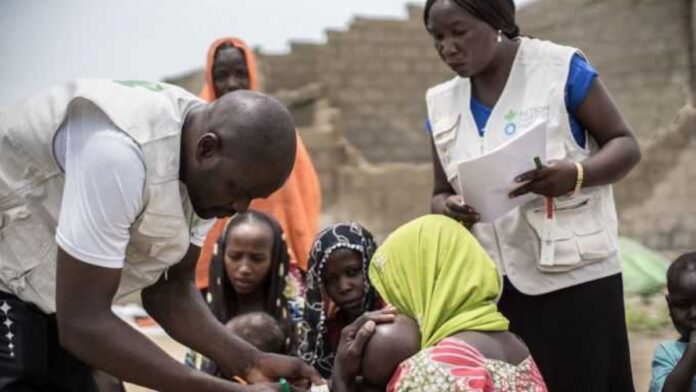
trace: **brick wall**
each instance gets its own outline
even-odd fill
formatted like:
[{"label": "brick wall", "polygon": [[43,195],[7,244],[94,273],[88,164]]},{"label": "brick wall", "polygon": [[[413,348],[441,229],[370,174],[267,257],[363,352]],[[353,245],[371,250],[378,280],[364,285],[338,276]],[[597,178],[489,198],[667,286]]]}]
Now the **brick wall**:
[{"label": "brick wall", "polygon": [[330,106],[325,98],[314,102],[314,126],[305,128],[301,126],[299,130],[309,151],[321,182],[323,200],[322,213],[322,226],[339,221],[353,221],[361,223],[373,233],[378,241],[382,241],[394,229],[411,219],[428,213],[432,186],[432,166],[428,163],[397,163],[375,164],[369,163],[359,151],[346,140],[342,133],[342,116],[339,110]]},{"label": "brick wall", "polygon": [[262,76],[262,85],[264,90],[274,92],[280,90],[289,90],[299,88],[311,83],[319,81],[318,66],[320,56],[322,52],[322,46],[317,44],[298,42],[292,42],[290,46],[290,55],[269,55],[259,54],[259,64]]},{"label": "brick wall", "polygon": [[429,213],[430,199],[432,184],[432,168],[430,164],[389,163],[377,165],[369,164],[354,166],[345,166],[339,169],[338,184],[340,190],[336,205],[331,214],[332,220],[337,221],[349,220],[359,222],[370,230],[379,242],[383,241],[393,230],[412,219]]},{"label": "brick wall", "polygon": [[[312,122],[305,112],[294,111],[320,176],[325,199],[325,222],[341,219],[359,219],[381,236],[413,216],[428,212],[431,179],[428,138],[423,129],[425,110],[423,96],[427,87],[449,78],[451,74],[440,62],[422,25],[420,7],[411,7],[406,20],[355,18],[346,31],[328,30],[326,44],[293,43],[291,53],[284,55],[259,55],[264,90],[271,92],[295,90],[314,81],[323,85],[323,96],[317,113],[331,118]],[[587,54],[639,136],[644,158],[636,170],[615,187],[622,234],[633,236],[658,249],[689,248],[696,244],[696,175],[695,122],[690,108],[683,109],[679,122],[672,122],[678,111],[691,100],[696,51],[691,51],[696,33],[695,4],[692,0],[540,0],[518,11],[518,21],[524,34],[578,47]],[[200,73],[190,73],[181,82],[191,90],[197,92],[201,81]]]},{"label": "brick wall", "polygon": [[[327,44],[319,46],[294,45],[295,50],[285,56],[261,56],[269,79],[268,91],[298,87],[313,77],[327,86],[330,101],[344,113],[345,137],[372,162],[426,162],[430,158],[427,135],[423,131],[425,108],[423,96],[427,88],[450,77],[451,73],[438,59],[422,23],[422,8],[411,6],[407,20],[387,20],[356,18],[346,31],[327,31]],[[655,129],[665,124],[690,97],[691,72],[692,62],[689,48],[692,33],[691,0],[542,0],[521,9],[518,14],[518,21],[524,34],[578,47],[584,51],[598,70],[627,118],[640,136],[647,136]]]},{"label": "brick wall", "polygon": [[621,225],[621,232],[625,235],[641,239],[647,245],[657,249],[668,249],[678,251],[696,248],[696,173],[696,110],[692,107],[684,107],[673,123],[656,131],[657,136],[643,145],[643,161],[616,189]]},{"label": "brick wall", "polygon": [[[437,58],[430,39],[423,28],[421,7],[409,7],[409,19],[404,20],[355,18],[346,31],[327,30],[327,43],[311,52],[293,52],[284,56],[259,56],[269,79],[268,90],[294,88],[310,74],[318,75],[318,80],[327,87],[328,96],[334,106],[340,109],[343,117],[343,135],[371,162],[427,162],[431,159],[428,138],[423,125],[426,116],[424,94],[427,88],[449,77],[449,72]],[[299,79],[293,79],[292,74],[282,71],[290,64],[296,64],[302,62],[303,74]],[[314,70],[301,57],[313,58],[318,53],[318,61]]]}]

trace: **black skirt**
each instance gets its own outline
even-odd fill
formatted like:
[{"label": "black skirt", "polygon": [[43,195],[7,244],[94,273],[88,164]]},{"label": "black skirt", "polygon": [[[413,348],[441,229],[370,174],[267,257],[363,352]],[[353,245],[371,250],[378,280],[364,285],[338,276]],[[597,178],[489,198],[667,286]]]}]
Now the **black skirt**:
[{"label": "black skirt", "polygon": [[542,295],[532,296],[520,293],[506,277],[499,307],[500,311],[510,320],[510,330],[518,335],[525,341],[545,380],[550,392],[615,392],[634,391],[624,309],[622,277],[619,274]]}]

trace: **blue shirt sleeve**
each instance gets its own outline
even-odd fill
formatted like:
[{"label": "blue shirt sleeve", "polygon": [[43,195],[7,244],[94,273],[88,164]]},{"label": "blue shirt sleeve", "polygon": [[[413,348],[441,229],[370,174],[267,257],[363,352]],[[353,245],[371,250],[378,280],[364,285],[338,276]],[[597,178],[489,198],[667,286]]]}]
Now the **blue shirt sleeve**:
[{"label": "blue shirt sleeve", "polygon": [[566,106],[570,113],[575,111],[585,99],[594,80],[598,74],[596,70],[581,54],[577,53],[572,57],[570,66],[569,73],[566,85]]},{"label": "blue shirt sleeve", "polygon": [[[571,59],[568,76],[565,89],[565,102],[569,117],[570,126],[575,140],[581,146],[585,146],[586,140],[585,130],[572,113],[582,104],[599,72],[580,54],[576,52]],[[472,97],[470,111],[471,109],[479,129],[479,134],[483,136],[485,125],[490,115],[491,109],[487,108]],[[430,122],[427,118],[425,122],[425,127],[429,135],[433,134]]]},{"label": "blue shirt sleeve", "polygon": [[652,363],[652,374],[649,392],[662,392],[665,381],[679,361],[683,353],[674,342],[667,342],[659,344],[655,351]]}]

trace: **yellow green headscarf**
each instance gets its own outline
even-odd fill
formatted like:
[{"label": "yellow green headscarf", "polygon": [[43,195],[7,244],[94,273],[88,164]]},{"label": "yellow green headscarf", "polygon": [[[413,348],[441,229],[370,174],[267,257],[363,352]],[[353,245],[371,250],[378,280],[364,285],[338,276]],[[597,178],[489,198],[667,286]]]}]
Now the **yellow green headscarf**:
[{"label": "yellow green headscarf", "polygon": [[488,331],[507,331],[509,322],[498,310],[495,302],[501,290],[501,282],[496,266],[472,235],[456,221],[441,215],[429,215],[414,220],[402,226],[392,233],[374,255],[369,270],[369,276],[373,285],[386,302],[396,307],[399,312],[416,320],[421,328],[421,348],[433,346],[446,337],[465,330]]}]

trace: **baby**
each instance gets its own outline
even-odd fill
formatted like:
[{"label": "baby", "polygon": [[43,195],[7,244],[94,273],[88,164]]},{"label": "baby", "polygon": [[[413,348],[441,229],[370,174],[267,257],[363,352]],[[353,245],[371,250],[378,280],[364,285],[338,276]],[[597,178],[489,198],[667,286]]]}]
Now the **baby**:
[{"label": "baby", "polygon": [[676,259],[669,268],[667,274],[668,295],[666,297],[673,323],[680,336],[680,340],[661,343],[657,348],[654,355],[652,366],[652,376],[650,392],[675,391],[683,392],[687,391],[696,392],[696,252],[692,252],[683,255]]},{"label": "baby", "polygon": [[252,312],[235,317],[226,324],[228,330],[250,343],[261,351],[271,353],[282,354],[285,346],[286,335],[281,326],[272,316],[264,312]]},{"label": "baby", "polygon": [[[240,315],[235,317],[226,324],[228,330],[257,348],[261,351],[278,354],[282,353],[286,344],[286,335],[281,326],[272,316],[264,312],[253,312]],[[219,377],[224,377],[217,365],[213,362],[205,359],[200,369],[209,374]]]}]

